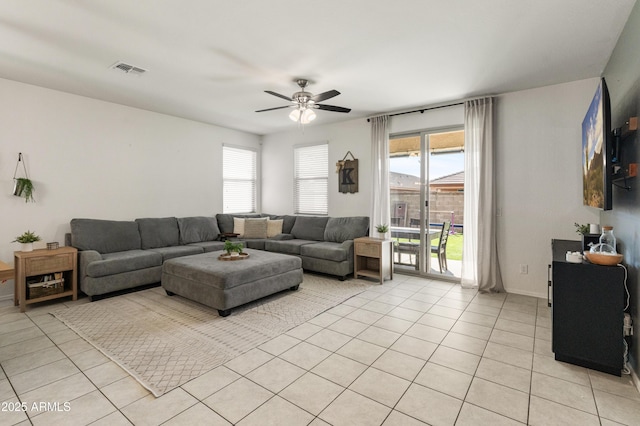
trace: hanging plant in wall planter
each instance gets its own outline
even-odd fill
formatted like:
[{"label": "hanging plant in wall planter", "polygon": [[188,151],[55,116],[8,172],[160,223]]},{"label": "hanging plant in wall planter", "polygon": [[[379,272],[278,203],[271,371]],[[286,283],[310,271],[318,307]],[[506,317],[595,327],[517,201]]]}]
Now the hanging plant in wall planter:
[{"label": "hanging plant in wall planter", "polygon": [[[28,177],[25,164],[22,159],[22,155],[20,152],[14,173],[14,188],[13,195],[20,197],[25,198],[25,202],[35,202],[33,195],[34,187],[32,181]],[[16,178],[17,171],[21,162],[22,162],[25,177],[21,178]]]},{"label": "hanging plant in wall planter", "polygon": [[35,199],[33,197],[33,192],[34,188],[31,180],[27,178],[14,178],[14,190],[13,195],[25,198],[25,202],[35,202]]}]

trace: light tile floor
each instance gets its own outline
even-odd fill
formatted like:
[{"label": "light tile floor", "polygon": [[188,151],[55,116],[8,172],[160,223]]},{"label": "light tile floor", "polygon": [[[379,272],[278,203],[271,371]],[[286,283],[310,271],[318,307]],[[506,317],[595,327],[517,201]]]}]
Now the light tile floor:
[{"label": "light tile floor", "polygon": [[510,294],[484,295],[447,283],[400,275],[359,295],[272,340],[156,399],[129,375],[47,312],[77,303],[87,303],[87,299],[33,306],[23,315],[14,306],[0,306],[0,425],[129,425],[363,425],[592,425],[640,424],[640,396],[628,375],[620,378],[553,360],[550,339],[550,312],[545,300]]}]

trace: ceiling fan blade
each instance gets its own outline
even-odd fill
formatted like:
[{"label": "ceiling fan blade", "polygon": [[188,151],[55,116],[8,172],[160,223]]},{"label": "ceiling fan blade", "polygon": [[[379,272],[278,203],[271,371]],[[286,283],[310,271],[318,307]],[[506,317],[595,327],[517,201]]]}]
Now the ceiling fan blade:
[{"label": "ceiling fan blade", "polygon": [[272,91],[266,90],[265,92],[274,96],[284,99],[288,101],[292,101],[292,99],[291,98],[284,95],[282,95]]},{"label": "ceiling fan blade", "polygon": [[340,92],[336,90],[331,90],[326,92],[318,94],[312,97],[311,100],[312,100],[317,103],[334,97],[340,94]]},{"label": "ceiling fan blade", "polygon": [[254,111],[257,112],[262,112],[275,110],[288,108],[291,106],[279,106],[281,107],[277,107],[265,109]]},{"label": "ceiling fan blade", "polygon": [[316,104],[316,107],[321,110],[333,111],[334,112],[348,113],[352,110],[350,108],[346,108],[342,107],[329,105],[323,104]]}]

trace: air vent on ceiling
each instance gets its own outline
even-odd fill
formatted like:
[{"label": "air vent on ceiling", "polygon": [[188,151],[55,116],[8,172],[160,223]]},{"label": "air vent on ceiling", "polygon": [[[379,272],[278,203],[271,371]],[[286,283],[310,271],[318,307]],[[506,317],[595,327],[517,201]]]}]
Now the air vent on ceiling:
[{"label": "air vent on ceiling", "polygon": [[118,62],[111,66],[111,69],[123,72],[127,74],[140,76],[148,71],[144,69],[133,65],[122,62]]}]

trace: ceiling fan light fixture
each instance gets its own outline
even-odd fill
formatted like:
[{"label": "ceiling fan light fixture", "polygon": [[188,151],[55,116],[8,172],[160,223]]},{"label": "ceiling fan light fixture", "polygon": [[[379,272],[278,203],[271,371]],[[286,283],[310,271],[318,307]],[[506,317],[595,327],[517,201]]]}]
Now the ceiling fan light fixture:
[{"label": "ceiling fan light fixture", "polygon": [[307,108],[303,110],[300,118],[300,122],[303,124],[308,124],[316,118],[316,113],[311,109]]},{"label": "ceiling fan light fixture", "polygon": [[291,105],[264,109],[255,112],[262,112],[282,109],[290,107],[294,108],[289,114],[289,119],[304,126],[315,120],[317,116],[314,110],[317,109],[336,112],[347,113],[352,109],[318,103],[325,100],[330,99],[340,94],[337,90],[332,90],[315,95],[304,90],[309,82],[304,79],[299,79],[295,82],[300,86],[301,90],[295,93],[290,97],[268,90],[264,91],[269,94],[291,102]]},{"label": "ceiling fan light fixture", "polygon": [[300,119],[301,115],[301,110],[297,108],[293,110],[290,112],[289,117],[292,121],[296,122]]}]

